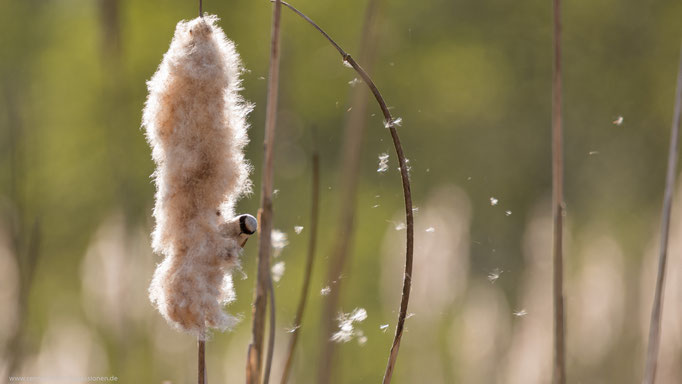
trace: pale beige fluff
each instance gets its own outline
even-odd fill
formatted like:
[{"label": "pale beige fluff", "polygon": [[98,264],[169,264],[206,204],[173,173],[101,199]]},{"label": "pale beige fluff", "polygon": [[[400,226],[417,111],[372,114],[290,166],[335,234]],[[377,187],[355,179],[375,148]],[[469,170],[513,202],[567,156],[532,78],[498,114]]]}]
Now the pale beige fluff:
[{"label": "pale beige fluff", "polygon": [[151,301],[171,325],[204,339],[208,328],[229,329],[238,319],[222,311],[222,306],[234,298],[230,271],[238,262],[240,247],[237,241],[239,223],[234,216],[234,203],[242,195],[251,191],[248,176],[251,167],[244,158],[243,149],[248,140],[246,116],[252,108],[239,96],[241,64],[233,42],[226,38],[221,28],[216,25],[217,17],[207,16],[189,21],[179,22],[169,48],[156,72],[148,83],[149,94],[143,114],[143,125],[157,168],[154,174],[157,190],[153,214],[157,222],[151,239],[154,251],[164,255],[163,261],[157,266],[149,291]]}]

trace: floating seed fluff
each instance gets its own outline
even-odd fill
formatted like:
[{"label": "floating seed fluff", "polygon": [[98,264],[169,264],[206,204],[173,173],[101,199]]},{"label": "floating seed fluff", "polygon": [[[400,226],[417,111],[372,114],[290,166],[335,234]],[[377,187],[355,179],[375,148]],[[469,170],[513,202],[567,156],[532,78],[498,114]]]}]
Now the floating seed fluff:
[{"label": "floating seed fluff", "polygon": [[[156,72],[147,84],[149,93],[143,113],[143,124],[156,167],[153,175],[157,189],[153,214],[156,224],[152,236],[152,248],[165,257],[155,271],[149,291],[151,301],[172,326],[205,340],[207,328],[230,329],[238,319],[222,311],[222,306],[234,298],[230,270],[239,263],[240,241],[240,217],[235,217],[234,206],[237,199],[250,191],[249,173],[250,167],[242,151],[248,141],[246,117],[252,108],[239,96],[241,64],[234,45],[217,25],[217,17],[207,15],[202,18],[179,22],[169,48]],[[242,216],[241,227],[245,224]]]}]

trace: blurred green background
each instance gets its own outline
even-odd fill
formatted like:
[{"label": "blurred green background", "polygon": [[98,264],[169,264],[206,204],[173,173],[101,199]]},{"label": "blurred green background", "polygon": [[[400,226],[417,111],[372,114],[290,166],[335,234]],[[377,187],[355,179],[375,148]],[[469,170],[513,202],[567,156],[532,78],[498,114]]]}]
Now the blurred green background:
[{"label": "blurred green background", "polygon": [[[190,336],[172,331],[149,303],[146,290],[159,256],[150,253],[153,163],[140,124],[146,85],[167,49],[177,21],[197,15],[196,1],[158,0],[3,0],[0,4],[0,360],[0,376],[117,376],[122,383],[194,382],[196,369],[195,342]],[[551,375],[550,145],[551,1],[379,1],[371,74],[402,124],[399,130],[410,165],[416,212],[415,268],[412,300],[394,383],[548,383]],[[578,0],[564,3],[564,101],[567,225],[566,240],[569,383],[635,383],[641,376],[655,269],[659,219],[682,25],[682,1],[658,1]],[[277,260],[287,267],[276,287],[278,329],[273,380],[278,381],[300,290],[309,231],[311,127],[317,128],[322,164],[320,238],[310,297],[290,382],[307,383],[316,381],[320,341],[320,312],[326,296],[328,259],[338,239],[343,139],[355,74],[343,65],[337,52],[303,21],[284,9],[280,101],[275,153],[275,226],[289,237]],[[343,280],[340,311],[366,308],[367,319],[354,325],[364,336],[337,345],[333,383],[378,382],[382,377],[396,322],[403,263],[402,194],[396,159],[378,108],[371,102],[363,119],[368,123],[361,157],[354,242]],[[259,191],[271,15],[269,1],[204,1],[204,10],[218,15],[228,37],[235,41],[246,67],[243,95],[255,104],[247,156],[256,168],[251,178]],[[214,334],[208,345],[209,382],[243,382],[250,327],[257,241],[250,241],[243,255],[243,271],[234,273],[237,301],[227,309],[244,317],[234,333]],[[658,383],[682,381],[682,204],[675,204]],[[294,4],[324,27],[356,59],[368,1],[297,0]],[[238,203],[240,212],[256,213],[259,193]],[[388,172],[377,172],[379,154],[389,153]]]}]

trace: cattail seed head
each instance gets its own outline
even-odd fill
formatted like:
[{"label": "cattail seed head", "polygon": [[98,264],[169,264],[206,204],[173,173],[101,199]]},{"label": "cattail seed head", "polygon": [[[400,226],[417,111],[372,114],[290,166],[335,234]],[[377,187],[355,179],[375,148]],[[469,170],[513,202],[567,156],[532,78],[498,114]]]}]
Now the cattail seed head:
[{"label": "cattail seed head", "polygon": [[229,231],[230,223],[235,221],[234,206],[239,197],[250,192],[249,167],[242,150],[248,141],[246,117],[252,108],[239,96],[241,63],[234,45],[217,25],[218,17],[206,15],[202,18],[179,22],[169,48],[156,72],[147,84],[149,93],[143,113],[143,125],[157,168],[153,175],[157,190],[153,214],[156,222],[152,237],[152,249],[165,257],[155,272],[149,291],[151,301],[171,325],[204,339],[208,328],[229,329],[236,323],[237,319],[222,311],[222,305],[234,298],[230,270],[238,264],[241,231]]}]

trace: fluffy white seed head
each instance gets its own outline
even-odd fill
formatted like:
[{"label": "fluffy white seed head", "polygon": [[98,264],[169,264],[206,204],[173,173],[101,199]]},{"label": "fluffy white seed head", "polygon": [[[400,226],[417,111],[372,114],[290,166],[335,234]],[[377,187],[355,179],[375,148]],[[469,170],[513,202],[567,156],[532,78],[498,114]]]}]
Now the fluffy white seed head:
[{"label": "fluffy white seed head", "polygon": [[153,176],[157,187],[155,207],[153,213],[156,223],[152,236],[153,251],[164,255],[164,260],[157,268],[149,291],[151,300],[172,326],[204,338],[208,327],[224,330],[234,325],[237,319],[221,311],[222,304],[233,297],[229,272],[238,263],[239,233],[235,233],[234,205],[238,198],[250,192],[249,167],[242,150],[248,141],[246,117],[252,108],[239,96],[241,63],[233,42],[227,40],[214,15],[179,22],[169,48],[156,72],[147,84],[149,93],[143,113],[143,125],[157,167]]}]

